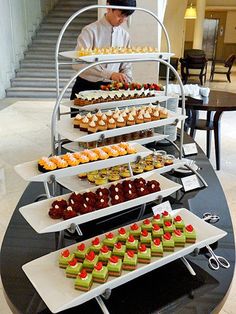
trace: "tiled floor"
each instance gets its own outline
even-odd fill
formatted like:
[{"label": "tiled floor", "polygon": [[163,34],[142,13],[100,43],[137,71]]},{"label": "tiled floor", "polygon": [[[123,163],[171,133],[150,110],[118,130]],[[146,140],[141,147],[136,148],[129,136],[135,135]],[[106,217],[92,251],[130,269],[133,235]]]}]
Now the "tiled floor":
[{"label": "tiled floor", "polygon": [[[14,165],[31,160],[50,154],[50,122],[51,114],[55,101],[24,100],[16,101],[16,99],[7,99],[0,102],[0,182],[0,197],[1,203],[0,212],[1,216],[0,227],[0,238],[1,244],[7,226],[13,211],[19,199],[27,184],[14,172]],[[236,187],[236,129],[231,126],[235,126],[236,116],[236,112],[224,113],[222,120],[222,168],[217,174],[221,182],[225,192],[234,222],[236,231],[236,197],[235,193]],[[224,80],[220,82],[215,81],[212,83],[207,82],[206,86],[215,89],[236,92],[236,71],[235,67],[231,85]],[[236,303],[236,278],[233,282],[230,294],[221,312],[231,314],[235,313]],[[0,288],[0,313],[6,314],[11,313],[4,299],[2,286]],[[205,133],[198,132],[196,139],[199,144],[205,149]],[[215,168],[214,150],[212,146],[212,155],[211,162]],[[216,75],[215,79],[222,78]]]}]

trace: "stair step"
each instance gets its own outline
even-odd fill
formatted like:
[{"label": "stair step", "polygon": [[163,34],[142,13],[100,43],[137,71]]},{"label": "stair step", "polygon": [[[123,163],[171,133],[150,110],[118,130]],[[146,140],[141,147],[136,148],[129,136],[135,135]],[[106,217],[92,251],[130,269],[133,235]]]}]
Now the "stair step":
[{"label": "stair step", "polygon": [[98,3],[97,1],[93,0],[82,0],[78,1],[68,0],[64,2],[60,2],[54,7],[56,8],[67,7],[67,8],[72,6],[73,7],[83,7],[91,5],[94,5]]},{"label": "stair step", "polygon": [[[61,23],[62,27],[66,21],[67,21],[69,17],[56,17],[46,16],[43,20],[44,23],[53,23],[53,24],[57,23]],[[73,25],[84,25],[84,26],[89,24],[97,20],[95,19],[97,18],[91,18],[86,17],[82,18],[82,14],[80,17],[75,19],[75,20],[70,23]]]},{"label": "stair step", "polygon": [[[34,88],[26,87],[28,88],[16,87],[12,87],[7,89],[6,88],[6,93],[7,97],[14,97],[35,98],[33,97],[42,98],[56,98],[56,89],[54,88]],[[68,89],[63,98],[69,99],[68,98],[70,97],[71,91]]]},{"label": "stair step", "polygon": [[[55,62],[55,48],[51,53],[47,52],[47,53],[39,51],[40,52],[35,51],[31,52],[32,51],[25,53],[25,55],[24,60],[28,61],[37,60],[37,62],[42,62],[39,60],[44,60],[52,62]],[[59,56],[58,60],[61,61],[68,61],[69,63],[69,59],[67,58],[61,57]]]},{"label": "stair step", "polygon": [[[38,60],[33,59],[31,60],[24,60],[20,61],[20,65],[22,69],[36,68],[39,69],[55,69],[55,62],[52,58],[52,60],[42,60],[38,59]],[[61,66],[64,70],[68,69],[69,70],[73,69],[72,68],[71,64],[66,65]]]},{"label": "stair step", "polygon": [[[66,17],[68,18],[76,12],[82,8],[83,7],[71,8],[66,7],[62,9],[61,8],[57,9],[55,9],[48,14],[48,17]],[[92,9],[94,10],[89,10],[84,12],[79,15],[79,18],[83,18],[81,19],[88,18],[92,18],[97,19],[97,9]]]},{"label": "stair step", "polygon": [[[44,37],[42,36],[51,37],[56,37],[58,38],[61,29],[55,30],[45,29],[41,29],[37,31],[36,36],[37,38],[37,36]],[[64,38],[72,38],[76,39],[78,36],[82,28],[80,30],[72,31],[68,31],[64,32],[63,37]]]},{"label": "stair step", "polygon": [[[45,55],[48,51],[50,53],[55,52],[55,48],[56,48],[55,44],[51,45],[52,44],[48,44],[38,45],[37,43],[33,43],[26,52],[31,52],[29,51],[36,52],[45,52]],[[72,44],[74,45],[63,45],[63,42],[60,46],[60,51],[69,51],[75,49],[76,42]]]},{"label": "stair step", "polygon": [[[40,30],[56,30],[60,32],[60,29],[61,31],[63,25],[60,23],[44,23],[40,26]],[[68,32],[73,31],[77,31],[79,33],[81,31],[82,27],[86,26],[85,25],[81,25],[71,24],[67,27],[67,30]]]},{"label": "stair step", "polygon": [[[56,88],[56,79],[54,78],[48,78],[44,77],[40,78],[22,77],[18,77],[20,78],[15,78],[11,80],[12,84],[12,87],[41,87]],[[59,85],[61,89],[62,88],[67,84],[68,80],[69,79],[60,79]],[[70,87],[74,86],[73,85],[73,83],[72,83]]]},{"label": "stair step", "polygon": [[[54,78],[56,77],[56,73],[55,70],[51,69],[45,69],[31,68],[29,69],[20,69],[16,70],[16,77],[36,77],[41,78],[43,77]],[[75,71],[71,70],[60,70],[60,78],[71,78],[75,73]]]},{"label": "stair step", "polygon": [[[53,38],[51,38],[51,39],[44,36],[40,36],[33,38],[32,43],[35,44],[45,44],[56,45],[57,41],[57,37]],[[75,41],[76,39],[63,38],[61,42],[63,46],[64,45],[74,45],[75,47],[76,41]]]}]

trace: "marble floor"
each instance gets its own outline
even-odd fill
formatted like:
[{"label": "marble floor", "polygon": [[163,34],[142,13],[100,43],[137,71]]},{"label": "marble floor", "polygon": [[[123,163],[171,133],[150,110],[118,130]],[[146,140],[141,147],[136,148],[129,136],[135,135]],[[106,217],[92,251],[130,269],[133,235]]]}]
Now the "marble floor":
[{"label": "marble floor", "polygon": [[[16,164],[39,158],[50,153],[50,122],[52,110],[55,101],[51,100],[22,99],[18,100],[14,99],[3,99],[0,102],[0,198],[1,205],[0,210],[1,217],[0,226],[0,243],[2,242],[6,228],[16,205],[27,184],[24,180],[19,177],[14,171],[14,167]],[[235,125],[236,117],[236,112],[224,113],[222,120],[222,168],[217,173],[225,192],[231,212],[236,231],[236,196],[235,192],[236,188],[236,130],[231,126]],[[236,92],[236,68],[234,68],[232,78],[232,83],[230,84],[216,75],[215,79],[218,80],[211,83],[207,82],[206,85],[213,89]],[[236,278],[234,279],[228,299],[220,313],[229,314],[235,313],[236,303]],[[0,285],[0,313],[5,314],[11,313],[7,305],[3,295],[3,289]],[[196,141],[205,149],[205,132],[197,132]],[[212,156],[210,160],[215,168],[214,150],[212,146]]]}]

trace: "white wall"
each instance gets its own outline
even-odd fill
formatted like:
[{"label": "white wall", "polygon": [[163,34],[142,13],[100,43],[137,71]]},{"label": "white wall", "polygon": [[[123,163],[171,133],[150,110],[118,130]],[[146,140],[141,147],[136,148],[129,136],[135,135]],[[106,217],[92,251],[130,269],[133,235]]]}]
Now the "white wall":
[{"label": "white wall", "polygon": [[226,25],[225,30],[224,43],[236,43],[236,11],[228,11],[227,14]]}]

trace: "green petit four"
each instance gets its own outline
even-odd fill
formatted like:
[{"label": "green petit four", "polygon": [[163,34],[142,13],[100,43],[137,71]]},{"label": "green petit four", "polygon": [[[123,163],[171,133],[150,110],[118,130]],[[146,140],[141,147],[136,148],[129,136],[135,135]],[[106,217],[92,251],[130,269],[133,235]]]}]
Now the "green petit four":
[{"label": "green petit four", "polygon": [[171,223],[173,222],[168,221],[164,221],[164,225],[163,228],[165,233],[168,232],[172,233],[176,229],[174,224]]},{"label": "green petit four", "polygon": [[185,226],[185,224],[181,217],[182,216],[177,215],[179,216],[177,216],[174,218],[174,222],[176,229],[181,229],[182,231]]},{"label": "green petit four", "polygon": [[153,224],[152,233],[152,237],[155,238],[159,238],[157,237],[161,238],[162,237],[164,233],[162,228],[157,224]]},{"label": "green petit four", "polygon": [[98,256],[92,251],[90,251],[85,257],[84,261],[83,262],[83,266],[87,271],[91,272],[95,265],[97,264],[98,260]]},{"label": "green petit four", "polygon": [[74,253],[74,254],[78,261],[83,262],[84,259],[86,254],[89,252],[89,247],[86,248],[84,243],[82,243],[77,246],[77,250]]},{"label": "green petit four", "polygon": [[126,270],[132,270],[136,269],[137,265],[137,254],[136,254],[132,251],[127,251],[124,256],[123,263],[123,269]]},{"label": "green petit four", "polygon": [[178,229],[179,230],[175,230],[172,234],[173,238],[174,238],[175,246],[178,247],[184,247],[186,242],[186,239],[185,234]]},{"label": "green petit four", "polygon": [[117,240],[121,242],[126,242],[127,239],[129,235],[127,231],[126,232],[125,228],[120,228],[118,231]]},{"label": "green petit four", "polygon": [[105,239],[103,240],[103,244],[110,247],[114,247],[114,245],[117,241],[117,237],[115,236],[114,235],[111,231],[110,233],[109,233],[105,235]]},{"label": "green petit four", "polygon": [[133,235],[130,235],[127,240],[126,243],[126,249],[131,250],[137,251],[138,247],[138,240],[135,239]]},{"label": "green petit four", "polygon": [[91,287],[93,282],[92,275],[92,274],[87,273],[86,270],[82,269],[82,271],[80,272],[75,280],[75,289],[81,290],[84,291],[89,291]]},{"label": "green petit four", "polygon": [[59,267],[61,268],[65,268],[69,265],[67,264],[74,259],[74,254],[71,254],[68,249],[66,250],[65,250],[62,252],[61,253],[59,257]]},{"label": "green petit four", "polygon": [[151,243],[151,255],[154,256],[161,256],[162,258],[163,254],[163,246],[161,241],[160,238],[158,238],[154,239]]},{"label": "green petit four", "polygon": [[163,227],[163,219],[160,214],[156,214],[155,216],[154,214],[152,221],[151,220],[152,224],[157,224],[161,227]]},{"label": "green petit four", "polygon": [[102,264],[107,264],[107,262],[111,256],[111,252],[108,248],[108,247],[104,245],[100,250],[99,255],[98,254],[99,261],[101,261],[104,263]]},{"label": "green petit four", "polygon": [[119,242],[115,244],[113,250],[113,255],[114,255],[118,256],[123,257],[126,251],[126,247],[124,244],[123,246],[121,242]]},{"label": "green petit four", "polygon": [[138,261],[138,262],[142,263],[146,263],[147,264],[151,262],[151,249],[146,247],[146,245],[144,244],[140,244],[137,255]]},{"label": "green petit four", "polygon": [[163,222],[168,221],[172,222],[172,218],[170,214],[166,211],[162,212],[162,214]]},{"label": "green petit four", "polygon": [[130,226],[129,235],[131,235],[135,237],[135,238],[139,238],[139,237],[141,233],[141,227],[139,226],[135,223],[134,224]]},{"label": "green petit four", "polygon": [[140,240],[140,242],[149,246],[150,246],[152,239],[151,232],[150,234],[147,230],[143,230],[141,233]]},{"label": "green petit four", "polygon": [[116,256],[112,256],[109,260],[107,266],[108,271],[109,275],[117,277],[121,275],[122,269],[122,260]]},{"label": "green petit four", "polygon": [[94,253],[99,253],[100,250],[102,246],[102,244],[99,238],[97,237],[93,240],[92,241],[92,245],[90,246],[90,250],[96,252]]},{"label": "green petit four", "polygon": [[184,229],[184,231],[183,231],[185,235],[186,239],[186,242],[189,243],[195,243],[196,241],[196,232],[192,225],[187,225]]},{"label": "green petit four", "polygon": [[149,219],[145,219],[143,222],[142,226],[141,224],[141,229],[144,230],[151,231],[152,229],[152,224],[150,220]]},{"label": "green petit four", "polygon": [[174,251],[174,240],[171,234],[169,233],[165,233],[162,238],[163,250],[166,251]]},{"label": "green petit four", "polygon": [[93,281],[96,282],[103,283],[107,281],[108,275],[108,270],[106,266],[103,266],[102,262],[98,262],[94,267],[93,271],[92,272]]},{"label": "green petit four", "polygon": [[69,262],[69,264],[66,269],[66,277],[71,278],[76,278],[79,272],[81,271],[82,267],[82,263],[79,263],[75,257],[73,260]]}]

